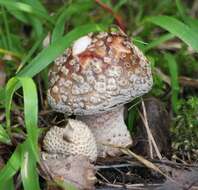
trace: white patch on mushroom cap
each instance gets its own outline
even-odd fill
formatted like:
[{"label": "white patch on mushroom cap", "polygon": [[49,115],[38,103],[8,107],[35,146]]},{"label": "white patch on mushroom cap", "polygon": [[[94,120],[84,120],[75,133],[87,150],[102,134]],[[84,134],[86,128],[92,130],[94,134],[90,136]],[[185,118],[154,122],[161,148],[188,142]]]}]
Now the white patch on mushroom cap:
[{"label": "white patch on mushroom cap", "polygon": [[91,38],[87,36],[84,36],[75,41],[72,48],[72,52],[73,56],[76,55],[80,54],[81,53],[86,50],[89,45],[90,45],[92,40]]}]

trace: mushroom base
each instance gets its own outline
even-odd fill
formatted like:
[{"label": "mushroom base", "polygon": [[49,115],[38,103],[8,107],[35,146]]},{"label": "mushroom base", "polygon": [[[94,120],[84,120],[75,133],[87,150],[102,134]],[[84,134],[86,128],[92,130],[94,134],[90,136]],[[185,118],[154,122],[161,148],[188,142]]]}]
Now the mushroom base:
[{"label": "mushroom base", "polygon": [[132,140],[129,132],[124,122],[123,111],[124,113],[124,106],[122,106],[108,112],[86,116],[77,116],[77,119],[82,121],[86,123],[89,127],[94,135],[96,139],[97,146],[98,152],[98,157],[105,157],[108,155],[113,156],[117,155],[121,153],[119,147],[123,147],[124,148],[129,146],[132,144]]}]

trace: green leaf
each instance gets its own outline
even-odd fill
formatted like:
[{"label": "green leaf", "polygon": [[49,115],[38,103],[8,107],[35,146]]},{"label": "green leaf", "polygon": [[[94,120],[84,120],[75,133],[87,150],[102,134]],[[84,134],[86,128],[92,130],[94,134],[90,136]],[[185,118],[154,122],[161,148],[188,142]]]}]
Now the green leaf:
[{"label": "green leaf", "polygon": [[146,20],[161,27],[178,37],[191,47],[198,52],[198,35],[197,31],[180,21],[173,17],[167,16],[158,16],[154,17],[150,17]]},{"label": "green leaf", "polygon": [[165,53],[165,58],[168,64],[168,66],[171,78],[171,87],[172,91],[171,89],[172,96],[171,98],[173,110],[177,113],[178,106],[178,102],[179,88],[178,75],[178,71],[177,64],[173,55],[167,53],[166,55]]},{"label": "green leaf", "polygon": [[101,31],[103,27],[100,25],[92,24],[88,24],[86,25],[80,26],[76,28],[63,37],[54,42],[48,47],[45,49],[39,54],[25,67],[18,73],[18,76],[26,76],[33,77],[45,68],[57,58],[60,54],[64,52],[65,49],[69,47],[72,42],[82,36],[85,35],[90,32]]}]

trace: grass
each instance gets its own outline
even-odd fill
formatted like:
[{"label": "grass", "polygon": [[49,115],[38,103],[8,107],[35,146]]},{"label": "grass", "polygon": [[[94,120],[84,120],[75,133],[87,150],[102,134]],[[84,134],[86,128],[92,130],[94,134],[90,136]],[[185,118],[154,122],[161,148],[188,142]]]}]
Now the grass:
[{"label": "grass", "polygon": [[[76,39],[90,32],[102,31],[114,25],[115,14],[112,14],[93,1],[89,0],[82,1],[78,0],[67,1],[56,6],[50,6],[50,4],[44,4],[39,0],[23,0],[19,1],[11,0],[0,0],[0,13],[1,17],[0,24],[0,61],[3,61],[7,79],[6,85],[0,88],[0,101],[1,111],[5,110],[6,116],[6,120],[2,120],[0,124],[0,142],[16,149],[8,156],[6,165],[0,171],[0,189],[15,189],[14,176],[21,176],[23,188],[26,190],[32,189],[36,190],[41,189],[39,181],[39,175],[36,167],[39,161],[39,146],[38,139],[41,131],[38,125],[39,112],[45,108],[41,104],[41,95],[45,97],[46,92],[42,92],[38,87],[39,83],[38,76],[42,79],[41,83],[47,82],[46,75],[46,70],[56,57],[62,53]],[[174,1],[166,0],[160,2],[153,0],[155,7],[151,6],[149,2],[141,0],[135,1],[120,0],[113,3],[109,0],[103,0],[102,2],[109,6],[121,19],[126,28],[126,32],[142,50],[150,60],[152,60],[153,69],[158,68],[170,78],[171,84],[170,96],[166,95],[165,83],[159,75],[155,74],[154,79],[154,87],[150,94],[159,97],[163,97],[163,101],[168,105],[170,99],[173,112],[173,119],[184,114],[180,106],[185,107],[188,113],[187,118],[193,116],[192,108],[188,106],[186,99],[197,96],[197,90],[191,89],[187,94],[183,93],[179,81],[179,76],[198,76],[197,54],[198,50],[198,21],[190,16],[191,3],[186,4],[182,1],[178,0]],[[135,121],[138,115],[136,111],[139,104],[137,103],[134,108],[129,110],[129,114],[127,119],[129,129],[134,132]],[[24,123],[25,129],[21,129],[20,124],[14,121],[13,113],[16,108],[24,114]],[[181,49],[160,49],[160,45],[175,41],[181,44]],[[190,122],[186,118],[185,120],[182,132],[188,134],[191,123],[194,127],[197,123],[191,118]],[[15,139],[13,135],[16,131],[25,135],[23,142],[14,143]],[[51,41],[48,47],[44,48],[42,43],[47,34],[51,34]],[[173,131],[179,133],[177,128],[178,122],[173,122]],[[189,47],[195,52],[189,52]],[[189,142],[190,145],[196,142]],[[180,137],[178,142],[181,143]]]}]

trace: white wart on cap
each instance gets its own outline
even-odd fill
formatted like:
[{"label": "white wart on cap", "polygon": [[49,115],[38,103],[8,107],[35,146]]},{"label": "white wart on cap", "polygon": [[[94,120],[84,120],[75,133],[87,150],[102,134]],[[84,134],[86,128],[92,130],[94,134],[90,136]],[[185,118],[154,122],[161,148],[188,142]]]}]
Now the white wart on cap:
[{"label": "white wart on cap", "polygon": [[90,115],[109,111],[114,107],[128,102],[135,98],[144,94],[150,90],[152,86],[152,82],[151,69],[147,60],[138,48],[134,45],[131,42],[127,37],[119,33],[111,33],[102,32],[95,34],[90,34],[81,38],[74,42],[73,46],[65,51],[64,54],[57,58],[49,73],[49,79],[50,83],[48,91],[48,99],[49,103],[54,110],[65,113],[80,115]]}]

